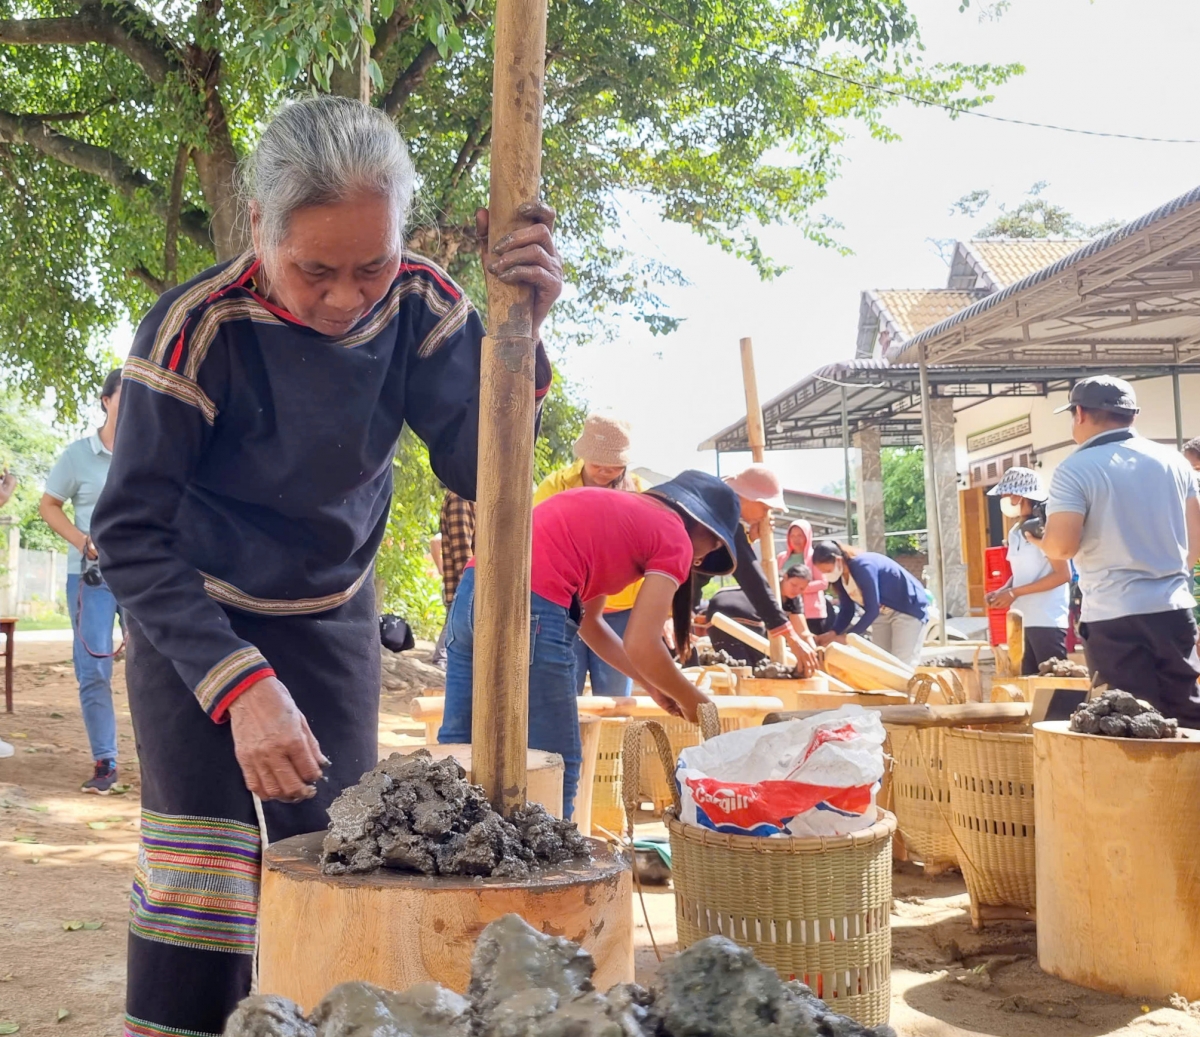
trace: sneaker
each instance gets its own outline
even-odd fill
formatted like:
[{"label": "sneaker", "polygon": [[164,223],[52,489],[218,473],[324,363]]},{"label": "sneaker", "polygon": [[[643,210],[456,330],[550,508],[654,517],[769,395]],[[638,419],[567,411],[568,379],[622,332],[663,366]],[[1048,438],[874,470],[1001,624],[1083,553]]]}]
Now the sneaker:
[{"label": "sneaker", "polygon": [[117,768],[114,759],[96,760],[94,776],[81,786],[81,791],[90,794],[107,795],[117,780]]},{"label": "sneaker", "polygon": [[15,748],[10,744],[0,739],[0,759],[12,757],[15,752]]}]

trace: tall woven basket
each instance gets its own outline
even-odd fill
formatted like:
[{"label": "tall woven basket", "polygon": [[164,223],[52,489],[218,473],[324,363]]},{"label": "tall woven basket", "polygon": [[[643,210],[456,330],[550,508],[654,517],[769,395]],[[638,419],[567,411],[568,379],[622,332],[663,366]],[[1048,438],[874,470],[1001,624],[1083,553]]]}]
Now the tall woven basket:
[{"label": "tall woven basket", "polygon": [[951,781],[953,829],[958,845],[959,861],[970,898],[972,923],[978,929],[988,920],[1032,918],[1036,908],[1036,851],[1033,774],[1034,758],[1032,734],[952,729],[946,730],[946,752]]},{"label": "tall woven basket", "polygon": [[[679,949],[713,935],[723,935],[752,950],[758,959],[774,968],[783,979],[801,979],[834,1009],[868,1027],[887,1022],[890,1005],[891,842],[897,825],[894,816],[885,811],[871,828],[845,836],[826,838],[759,837],[725,835],[679,821],[677,792],[664,818],[670,837]],[[626,728],[626,780],[633,781],[629,760],[642,761],[643,734],[650,733],[662,768],[673,776],[675,757],[661,724],[642,720]]]},{"label": "tall woven basket", "polygon": [[927,875],[935,875],[958,865],[958,847],[951,830],[951,781],[946,759],[945,728],[917,728],[906,726],[887,726],[892,754],[892,806],[906,847],[923,863]]},{"label": "tall woven basket", "polygon": [[[951,781],[945,753],[945,730],[941,728],[919,728],[886,724],[892,759],[891,785],[893,809],[905,844],[922,862],[928,875],[934,875],[957,866],[958,848],[951,830]],[[966,695],[956,674],[948,670],[931,670],[917,673],[909,684],[910,700],[916,704],[925,704],[936,689],[951,704],[966,702]]]},{"label": "tall woven basket", "polygon": [[620,835],[625,829],[625,812],[622,800],[623,771],[622,754],[625,718],[602,718],[595,774],[593,782],[592,819],[593,831],[602,834]]}]

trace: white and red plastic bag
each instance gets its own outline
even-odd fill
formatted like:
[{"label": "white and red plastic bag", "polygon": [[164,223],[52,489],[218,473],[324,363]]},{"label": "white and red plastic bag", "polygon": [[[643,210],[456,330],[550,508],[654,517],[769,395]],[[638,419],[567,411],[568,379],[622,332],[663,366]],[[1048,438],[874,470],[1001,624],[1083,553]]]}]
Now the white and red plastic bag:
[{"label": "white and red plastic bag", "polygon": [[743,729],[723,734],[681,752],[674,776],[681,795],[681,821],[729,834],[752,835],[834,836],[870,827],[878,817],[874,799],[884,772],[883,742],[886,736],[878,713],[855,706],[846,706],[807,719]]}]

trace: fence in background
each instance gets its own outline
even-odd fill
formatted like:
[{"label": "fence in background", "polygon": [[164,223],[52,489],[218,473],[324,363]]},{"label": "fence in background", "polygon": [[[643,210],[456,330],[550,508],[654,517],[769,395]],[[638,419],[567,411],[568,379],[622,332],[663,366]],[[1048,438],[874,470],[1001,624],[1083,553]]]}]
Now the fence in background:
[{"label": "fence in background", "polygon": [[7,526],[3,533],[8,541],[0,558],[3,570],[0,574],[0,611],[5,616],[44,618],[50,612],[66,613],[66,599],[67,555],[63,553],[26,549],[19,546],[17,531],[11,524],[3,522],[4,515],[0,520],[0,526]]}]

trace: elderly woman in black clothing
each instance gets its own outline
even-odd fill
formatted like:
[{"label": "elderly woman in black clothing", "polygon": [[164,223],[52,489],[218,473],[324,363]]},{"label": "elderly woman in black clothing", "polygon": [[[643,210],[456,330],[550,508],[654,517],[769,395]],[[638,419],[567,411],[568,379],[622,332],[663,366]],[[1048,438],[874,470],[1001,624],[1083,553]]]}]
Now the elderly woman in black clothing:
[{"label": "elderly woman in black clothing", "polygon": [[[215,1035],[251,983],[261,845],[253,794],[260,798],[270,840],[324,828],[329,800],[376,762],[379,679],[377,624],[370,574],[390,508],[394,446],[405,421],[428,444],[435,474],[460,496],[475,498],[481,324],[465,294],[436,265],[402,250],[415,173],[402,140],[382,112],[346,99],[323,97],[288,105],[266,129],[252,161],[248,185],[253,250],[165,294],[141,324],[125,370],[124,398],[111,472],[92,524],[103,573],[129,618],[128,686],[143,779],[142,848],[133,886],[126,1035]],[[561,290],[561,265],[551,238],[552,212],[539,204],[526,213],[533,224],[484,249],[487,268],[502,279],[535,287],[535,329]],[[536,392],[549,386],[549,365],[539,346]],[[477,219],[481,240],[487,242],[486,210]]]}]

